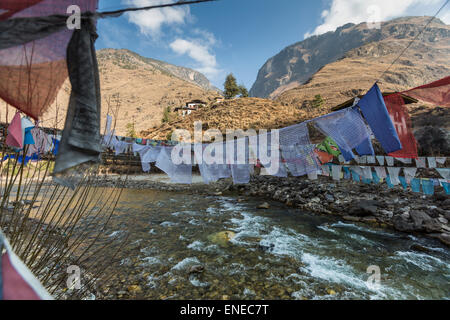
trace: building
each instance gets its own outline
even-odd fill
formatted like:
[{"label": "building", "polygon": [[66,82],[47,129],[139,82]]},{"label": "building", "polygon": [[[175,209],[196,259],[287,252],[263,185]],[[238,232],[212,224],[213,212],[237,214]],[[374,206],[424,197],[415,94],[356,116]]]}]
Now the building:
[{"label": "building", "polygon": [[[353,98],[337,106],[332,108],[331,111],[338,111],[347,108],[351,107],[354,105],[356,97]],[[405,103],[403,104],[409,104],[416,103],[419,101],[418,100],[408,96],[404,94],[400,94],[403,99]],[[382,93],[383,97],[393,94],[397,93],[395,92],[386,92]],[[363,95],[359,95],[358,98],[361,99],[365,96]]]},{"label": "building", "polygon": [[214,102],[215,104],[222,103],[225,101],[225,98],[221,96],[216,97],[214,98]]},{"label": "building", "polygon": [[177,107],[174,111],[178,113],[178,115],[182,116],[183,117],[189,115],[193,112],[198,110],[198,109],[206,106],[208,104],[207,103],[201,100],[192,100],[194,101],[187,102],[185,106]]}]

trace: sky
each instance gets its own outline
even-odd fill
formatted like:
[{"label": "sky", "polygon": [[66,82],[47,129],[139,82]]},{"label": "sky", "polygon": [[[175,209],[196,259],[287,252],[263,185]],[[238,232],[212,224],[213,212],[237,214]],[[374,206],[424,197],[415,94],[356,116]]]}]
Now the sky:
[{"label": "sky", "polygon": [[[204,74],[217,87],[222,89],[226,74],[233,73],[239,84],[244,84],[249,90],[255,81],[259,70],[269,58],[275,55],[287,46],[303,40],[308,37],[322,34],[350,22],[355,23],[385,21],[399,16],[424,15],[434,15],[446,0],[266,0],[219,0],[214,2],[177,7],[127,13],[120,17],[100,20],[98,27],[99,38],[96,44],[97,49],[110,48],[131,50],[143,56],[194,69]],[[107,11],[131,7],[136,7],[175,2],[175,0],[99,0],[99,11]],[[450,4],[437,17],[450,25]]]}]

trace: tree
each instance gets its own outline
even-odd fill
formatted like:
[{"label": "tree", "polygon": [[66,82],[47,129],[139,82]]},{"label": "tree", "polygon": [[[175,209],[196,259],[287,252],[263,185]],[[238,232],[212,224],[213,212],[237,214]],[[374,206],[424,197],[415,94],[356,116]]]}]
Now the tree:
[{"label": "tree", "polygon": [[324,101],[320,94],[318,94],[318,96],[317,94],[311,104],[313,108],[322,108],[324,104]]},{"label": "tree", "polygon": [[127,137],[136,138],[137,138],[137,134],[136,134],[134,122],[130,123],[129,122],[126,126],[126,131],[127,129],[126,133]]},{"label": "tree", "polygon": [[169,105],[164,111],[162,121],[162,123],[166,123],[170,121],[170,117],[171,109]]},{"label": "tree", "polygon": [[238,85],[237,86],[236,78],[232,75],[234,74],[229,74],[226,79],[225,83],[224,84],[224,95],[226,99],[231,99],[238,95],[240,93],[240,89]]},{"label": "tree", "polygon": [[244,85],[240,85],[239,88],[239,90],[240,96],[244,98],[249,96],[249,93],[247,89]]}]

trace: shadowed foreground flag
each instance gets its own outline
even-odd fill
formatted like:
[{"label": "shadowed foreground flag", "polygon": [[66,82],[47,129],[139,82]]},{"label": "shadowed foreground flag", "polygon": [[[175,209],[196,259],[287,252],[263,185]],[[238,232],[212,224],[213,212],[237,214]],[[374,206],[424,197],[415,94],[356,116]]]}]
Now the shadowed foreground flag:
[{"label": "shadowed foreground flag", "polygon": [[70,5],[78,5],[83,12],[96,10],[98,0],[0,0],[0,98],[9,104],[36,120],[40,118],[54,101],[58,92],[68,75],[66,59],[67,47],[74,31],[68,29],[66,22],[67,10]]},{"label": "shadowed foreground flag", "polygon": [[388,112],[381,92],[377,84],[376,83],[358,103],[359,106],[367,122],[386,153],[391,153],[402,149],[402,146],[396,130]]},{"label": "shadowed foreground flag", "polygon": [[22,261],[20,260],[12,250],[10,245],[0,230],[0,300],[52,300],[52,298]]}]

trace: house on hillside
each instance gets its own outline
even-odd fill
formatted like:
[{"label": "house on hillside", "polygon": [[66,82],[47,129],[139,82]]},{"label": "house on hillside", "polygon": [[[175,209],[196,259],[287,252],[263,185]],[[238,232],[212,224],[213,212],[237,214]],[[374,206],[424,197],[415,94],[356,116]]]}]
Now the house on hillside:
[{"label": "house on hillside", "polygon": [[194,101],[187,102],[185,106],[177,107],[174,111],[178,113],[178,115],[182,116],[183,117],[189,115],[193,112],[198,110],[198,109],[206,106],[208,104],[207,103],[201,100],[192,100]]},{"label": "house on hillside", "polygon": [[[331,111],[338,111],[347,108],[352,107],[355,103],[355,101],[356,97],[353,98],[337,106],[332,108]],[[404,94],[400,94],[404,101],[404,105],[409,104],[417,103],[419,101],[418,100],[408,96]],[[383,92],[382,94],[384,98],[385,97],[397,93],[395,92]],[[362,99],[365,95],[360,95],[359,94],[358,99]]]},{"label": "house on hillside", "polygon": [[221,96],[217,96],[219,97],[215,97],[214,100],[214,104],[216,104],[223,103],[225,100],[225,98]]}]

